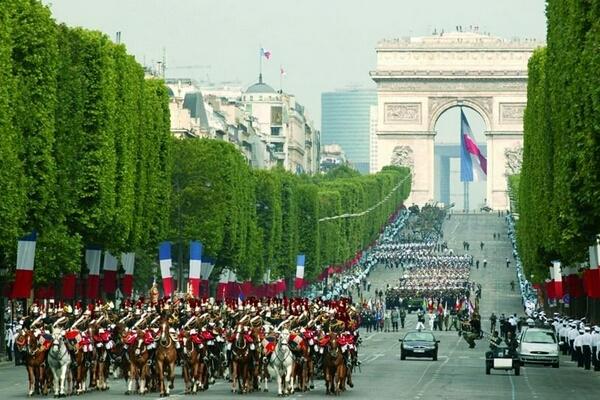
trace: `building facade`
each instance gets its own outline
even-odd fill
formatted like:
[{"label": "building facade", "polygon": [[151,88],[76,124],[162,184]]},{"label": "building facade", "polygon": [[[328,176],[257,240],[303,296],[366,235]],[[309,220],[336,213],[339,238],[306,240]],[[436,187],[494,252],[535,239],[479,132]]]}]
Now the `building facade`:
[{"label": "building facade", "polygon": [[322,138],[323,144],[339,144],[344,150],[349,163],[362,173],[369,173],[370,167],[370,107],[377,104],[377,92],[373,89],[349,89],[322,93],[321,98],[322,120]]},{"label": "building facade", "polygon": [[171,129],[176,137],[204,137],[228,141],[237,146],[250,164],[257,168],[268,169],[276,166],[280,166],[291,172],[313,174],[319,171],[320,132],[307,116],[303,106],[296,99],[294,95],[278,92],[262,81],[262,76],[258,76],[260,80],[243,91],[241,87],[200,87],[189,80],[168,80],[167,85],[170,91]]}]

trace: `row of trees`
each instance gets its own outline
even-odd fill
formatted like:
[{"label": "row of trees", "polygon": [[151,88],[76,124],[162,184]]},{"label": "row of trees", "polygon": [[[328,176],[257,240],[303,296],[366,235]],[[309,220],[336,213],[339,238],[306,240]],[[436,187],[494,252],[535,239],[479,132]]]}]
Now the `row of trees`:
[{"label": "row of trees", "polygon": [[[335,171],[330,174],[314,177],[293,175],[280,169],[266,171],[251,169],[236,148],[225,142],[201,139],[197,140],[175,140],[173,145],[174,165],[171,217],[171,240],[176,241],[200,240],[204,246],[204,252],[217,259],[217,266],[234,268],[239,278],[261,282],[265,271],[269,268],[273,277],[288,277],[294,275],[297,253],[306,254],[305,278],[315,278],[326,266],[345,262],[373,241],[390,216],[407,197],[410,191],[410,172],[406,168],[388,167],[378,174],[366,176]],[[373,207],[372,211],[359,216],[327,220],[323,218],[347,214],[358,214]]]},{"label": "row of trees", "polygon": [[[0,219],[0,265],[14,266],[17,238],[34,230],[38,232],[35,277],[38,286],[57,281],[62,275],[82,271],[84,246],[97,245],[116,254],[122,251],[136,251],[136,273],[137,277],[148,277],[155,263],[157,244],[163,240],[186,242],[190,239],[202,240],[207,254],[217,259],[217,266],[235,268],[240,278],[259,280],[268,267],[274,277],[293,275],[296,254],[305,253],[307,257],[306,278],[313,278],[327,265],[343,263],[374,239],[388,217],[406,198],[410,190],[409,170],[391,167],[376,175],[363,177],[345,170],[319,177],[297,176],[280,170],[257,171],[250,168],[235,147],[224,142],[203,140],[178,141],[169,135],[168,93],[162,81],[145,78],[143,69],[125,49],[100,33],[56,24],[47,8],[36,0],[4,0],[0,9]],[[363,212],[375,206],[370,212],[358,217],[318,221],[325,217]],[[143,287],[148,279],[135,279]]]},{"label": "row of trees", "polygon": [[84,246],[94,244],[117,253],[121,251],[154,252],[155,244],[168,234],[170,193],[171,189],[171,143],[167,92],[162,82],[144,78],[144,70],[122,46],[114,44],[103,34],[56,24],[47,7],[35,0],[4,0],[0,10],[0,179],[0,264],[14,265],[17,238],[33,230],[38,232],[35,281],[40,284],[52,281],[64,273],[80,271]]},{"label": "row of trees", "polygon": [[524,157],[519,189],[519,203],[520,219],[518,225],[519,249],[528,274],[533,273],[538,282],[547,276],[548,265],[552,259],[561,259],[566,265],[587,261],[587,247],[595,242],[595,237],[600,231],[600,118],[600,74],[594,72],[600,70],[600,1],[573,1],[547,0],[548,30],[546,48],[537,50],[529,61],[528,100],[524,121]]}]

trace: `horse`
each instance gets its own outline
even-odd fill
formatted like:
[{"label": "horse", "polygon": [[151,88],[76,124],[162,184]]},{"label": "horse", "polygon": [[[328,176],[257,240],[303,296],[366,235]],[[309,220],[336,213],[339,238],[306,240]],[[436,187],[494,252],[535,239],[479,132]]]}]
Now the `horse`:
[{"label": "horse", "polygon": [[306,340],[297,334],[294,334],[295,339],[290,343],[296,345],[290,348],[294,357],[293,375],[294,381],[300,391],[305,392],[309,390],[309,385],[311,382],[313,367],[313,362],[309,347]]},{"label": "horse", "polygon": [[129,359],[127,353],[126,346],[124,342],[125,328],[124,324],[120,320],[115,326],[111,333],[114,344],[109,350],[107,347],[107,353],[112,365],[112,372],[113,378],[117,379],[122,376],[127,384],[129,379],[129,372],[130,368],[129,363]]},{"label": "horse", "polygon": [[91,375],[96,379],[89,385],[103,391],[110,389],[107,384],[108,375],[107,366],[108,368],[107,357],[108,350],[105,345],[109,343],[106,339],[110,336],[109,332],[104,331],[104,329],[94,325],[90,330],[95,344],[96,354],[95,361],[93,365],[93,372]]},{"label": "horse", "polygon": [[237,393],[239,384],[239,393],[247,393],[250,388],[250,373],[249,369],[251,361],[250,346],[244,335],[239,328],[235,335],[235,339],[231,346],[231,368],[232,390],[233,393]]},{"label": "horse", "polygon": [[326,385],[326,394],[333,394],[338,395],[343,391],[345,391],[346,371],[346,367],[345,360],[338,342],[338,338],[336,333],[331,333],[329,342],[326,346],[324,354],[323,366]]},{"label": "horse", "polygon": [[71,362],[71,358],[60,329],[59,328],[55,328],[52,335],[53,339],[51,348],[48,352],[48,365],[52,373],[54,380],[54,398],[62,397],[66,397],[65,388],[65,383]]},{"label": "horse", "polygon": [[29,382],[28,396],[32,396],[34,393],[47,395],[48,391],[46,379],[45,361],[46,357],[46,348],[42,345],[39,344],[32,331],[23,331],[23,332],[17,341],[17,345],[20,350],[25,352],[24,357],[24,361],[27,369]]},{"label": "horse", "polygon": [[196,394],[198,389],[203,390],[207,388],[207,377],[204,376],[206,371],[204,360],[204,354],[201,354],[201,350],[205,348],[201,338],[197,335],[186,331],[181,339],[182,349],[182,371],[185,384],[185,394]]},{"label": "horse", "polygon": [[79,395],[80,394],[86,391],[86,378],[88,367],[86,357],[85,347],[89,345],[88,339],[83,336],[80,331],[73,329],[66,332],[65,336],[67,340],[66,342],[66,346],[70,354],[72,360],[70,370],[71,368],[71,374],[73,385],[72,391]]},{"label": "horse", "polygon": [[[156,375],[158,382],[161,397],[170,395],[170,389],[174,389],[175,370],[177,359],[176,341],[171,337],[168,320],[164,317],[160,322],[161,332],[158,345],[156,352]],[[169,386],[165,385],[165,372],[168,373],[167,379],[170,381]]]},{"label": "horse", "polygon": [[271,356],[271,364],[277,378],[278,386],[278,396],[283,396],[287,394],[292,394],[294,389],[293,378],[293,374],[294,357],[289,347],[289,332],[285,329],[280,335],[273,353]]},{"label": "horse", "polygon": [[146,344],[145,343],[144,332],[138,329],[134,345],[128,348],[128,356],[130,361],[129,380],[126,393],[124,394],[128,395],[133,393],[133,384],[139,382],[139,393],[143,395],[147,390],[146,386],[149,376],[149,365],[148,367],[149,352]]}]

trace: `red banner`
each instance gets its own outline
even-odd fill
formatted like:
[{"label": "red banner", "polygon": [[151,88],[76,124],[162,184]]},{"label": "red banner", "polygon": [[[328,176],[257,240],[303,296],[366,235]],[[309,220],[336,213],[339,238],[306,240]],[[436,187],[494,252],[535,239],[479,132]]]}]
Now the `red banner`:
[{"label": "red banner", "polygon": [[62,298],[65,300],[71,300],[75,298],[76,284],[77,277],[76,274],[69,274],[62,277],[62,289],[61,287],[62,294]]}]

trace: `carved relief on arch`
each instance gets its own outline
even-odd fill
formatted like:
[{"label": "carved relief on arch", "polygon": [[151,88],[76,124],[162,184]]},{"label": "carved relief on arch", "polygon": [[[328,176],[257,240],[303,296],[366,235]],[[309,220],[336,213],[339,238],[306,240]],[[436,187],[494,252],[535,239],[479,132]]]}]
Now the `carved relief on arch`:
[{"label": "carved relief on arch", "polygon": [[467,97],[445,96],[441,96],[439,97],[429,97],[428,102],[428,114],[431,124],[430,129],[433,130],[437,119],[446,109],[455,106],[463,105],[468,107],[473,106],[478,112],[483,113],[482,118],[486,121],[487,129],[491,129],[490,123],[492,119],[493,111],[493,97]]}]

